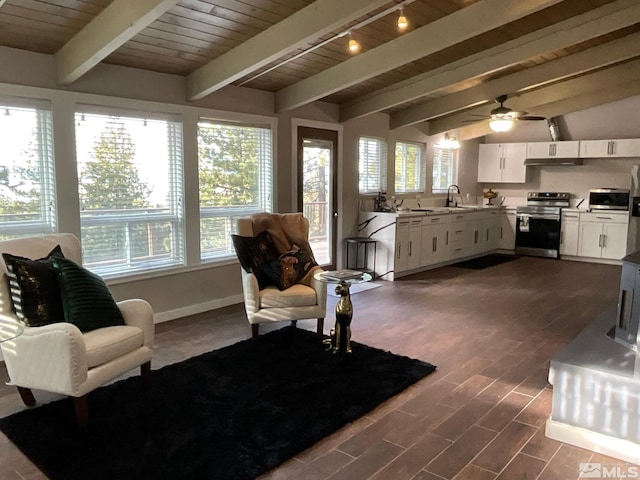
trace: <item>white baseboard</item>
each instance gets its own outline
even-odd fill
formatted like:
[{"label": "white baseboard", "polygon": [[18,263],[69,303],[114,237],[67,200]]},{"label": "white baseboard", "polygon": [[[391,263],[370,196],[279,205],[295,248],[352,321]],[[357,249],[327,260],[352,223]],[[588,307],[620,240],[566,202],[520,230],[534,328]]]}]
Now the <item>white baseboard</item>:
[{"label": "white baseboard", "polygon": [[243,302],[244,300],[242,293],[234,296],[227,297],[189,306],[157,313],[154,313],[154,323],[160,323],[212,310]]},{"label": "white baseboard", "polygon": [[[581,428],[554,421],[550,417],[546,424],[546,436],[552,439],[583,448],[631,463],[637,464],[640,457],[640,444]],[[578,465],[575,466],[577,471]]]}]

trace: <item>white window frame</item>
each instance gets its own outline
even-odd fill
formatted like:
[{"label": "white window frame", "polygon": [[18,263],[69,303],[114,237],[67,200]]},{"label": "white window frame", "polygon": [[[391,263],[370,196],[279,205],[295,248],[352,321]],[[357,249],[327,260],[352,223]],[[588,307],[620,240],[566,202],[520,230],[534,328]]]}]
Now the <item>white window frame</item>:
[{"label": "white window frame", "polygon": [[[458,149],[441,147],[434,144],[433,151],[432,184],[432,193],[447,193],[447,188],[453,184],[457,184],[458,164]],[[436,183],[436,180],[440,180],[443,175],[443,170],[446,170],[446,179],[445,184]]]},{"label": "white window frame", "polygon": [[[358,142],[358,159],[359,171],[358,185],[360,194],[375,194],[379,192],[386,192],[387,188],[387,174],[388,152],[387,143],[385,139],[367,136],[360,136]],[[372,175],[376,176],[372,185],[368,182],[364,183],[362,178],[365,172],[369,171],[372,167],[375,170]]]},{"label": "white window frame", "polygon": [[[169,223],[171,227],[171,246],[169,255],[142,259],[133,258],[132,251],[134,244],[128,245],[124,261],[111,265],[94,265],[85,263],[85,267],[106,279],[125,277],[170,269],[186,265],[185,248],[185,217],[183,201],[184,194],[183,152],[182,137],[183,125],[176,115],[148,112],[131,111],[127,109],[78,104],[76,111],[76,121],[84,115],[97,115],[144,121],[159,120],[167,122],[167,136],[169,156],[168,211],[160,213],[149,213],[152,208],[146,208],[123,210],[118,213],[89,216],[80,211],[81,239],[83,229],[87,227],[104,226],[124,226],[126,232],[135,225],[163,222]],[[81,189],[81,178],[78,172],[78,189]],[[81,163],[77,161],[77,168],[81,169]]]},{"label": "white window frame", "polygon": [[[235,257],[235,251],[230,237],[235,228],[235,223],[238,218],[249,216],[256,213],[273,211],[275,174],[274,167],[276,134],[274,126],[270,123],[260,123],[224,120],[200,116],[197,128],[197,138],[199,143],[200,135],[200,129],[205,125],[226,127],[255,129],[259,136],[258,153],[258,201],[257,205],[237,206],[200,206],[199,230],[200,234],[200,262],[209,263]],[[223,246],[216,249],[204,249],[203,227],[202,222],[206,219],[222,219],[224,223]],[[200,171],[200,158],[198,158],[198,174]]]},{"label": "white window frame", "polygon": [[[401,141],[397,141],[394,150],[395,155],[394,170],[395,174],[394,189],[394,193],[423,193],[425,190],[426,177],[425,158],[426,145],[419,142]],[[409,148],[415,148],[417,152],[416,164],[413,174],[417,180],[417,184],[415,188],[407,188],[407,178],[410,172],[406,160]],[[398,163],[400,162],[402,175],[398,176]]]},{"label": "white window frame", "polygon": [[[37,128],[33,139],[36,144],[39,177],[40,197],[40,203],[39,218],[30,220],[23,218],[28,214],[15,214],[7,215],[10,219],[0,218],[0,238],[16,238],[57,232],[56,188],[55,181],[55,162],[53,148],[53,127],[51,105],[50,101],[42,100],[0,97],[0,115],[18,114],[20,110],[29,110],[35,112]],[[0,168],[6,167],[9,172],[9,165],[2,165],[0,160]]]}]

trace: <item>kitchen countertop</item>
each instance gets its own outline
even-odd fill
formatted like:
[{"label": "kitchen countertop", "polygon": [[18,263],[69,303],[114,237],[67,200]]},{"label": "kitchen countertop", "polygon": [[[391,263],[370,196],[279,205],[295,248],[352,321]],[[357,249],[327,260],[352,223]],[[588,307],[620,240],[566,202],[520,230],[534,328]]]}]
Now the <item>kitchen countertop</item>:
[{"label": "kitchen countertop", "polygon": [[422,209],[406,210],[402,210],[395,212],[361,212],[364,213],[368,213],[392,215],[399,217],[412,217],[436,215],[445,215],[457,213],[474,212],[478,212],[488,210],[498,210],[502,207],[495,205],[465,205],[467,206],[449,207],[433,207]]}]

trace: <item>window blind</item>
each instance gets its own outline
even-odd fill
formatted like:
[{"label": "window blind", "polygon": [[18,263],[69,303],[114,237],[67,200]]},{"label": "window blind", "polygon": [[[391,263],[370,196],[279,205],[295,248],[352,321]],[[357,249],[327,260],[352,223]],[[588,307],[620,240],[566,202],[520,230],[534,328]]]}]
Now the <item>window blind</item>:
[{"label": "window blind", "polygon": [[425,174],[424,156],[423,152],[425,148],[423,144],[404,142],[397,142],[395,150],[395,193],[425,192]]},{"label": "window blind", "polygon": [[200,198],[200,247],[202,260],[210,260],[233,255],[234,251],[230,237],[235,219],[259,212],[272,210],[273,184],[273,134],[270,128],[261,126],[232,124],[209,121],[201,121],[198,126],[199,190]]},{"label": "window blind", "polygon": [[175,121],[110,114],[106,115],[92,113],[88,110],[76,112],[76,146],[83,259],[85,266],[104,277],[115,277],[156,270],[184,264],[184,236],[182,138],[182,125]]},{"label": "window blind", "polygon": [[386,191],[387,175],[387,148],[385,140],[369,137],[359,137],[359,191],[361,194],[374,193],[381,191]]},{"label": "window blind", "polygon": [[433,173],[432,193],[446,193],[447,189],[449,185],[457,183],[457,150],[455,149],[445,148],[434,146]]},{"label": "window blind", "polygon": [[0,158],[0,240],[51,233],[56,231],[55,182],[52,122],[50,107],[44,102],[29,103],[22,107],[19,100],[15,99],[9,104],[0,105],[0,143],[2,147]]}]

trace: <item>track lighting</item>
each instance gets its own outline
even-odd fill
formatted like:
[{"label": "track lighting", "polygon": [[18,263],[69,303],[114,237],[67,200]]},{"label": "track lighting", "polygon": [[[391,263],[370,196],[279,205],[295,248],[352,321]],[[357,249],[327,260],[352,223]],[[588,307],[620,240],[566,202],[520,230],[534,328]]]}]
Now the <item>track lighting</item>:
[{"label": "track lighting", "polygon": [[403,12],[403,9],[400,9],[400,14],[397,21],[397,27],[400,32],[404,32],[408,27],[409,23],[406,17]]},{"label": "track lighting", "polygon": [[350,35],[352,34],[350,32],[349,34],[348,49],[350,54],[356,54],[360,52],[362,47],[360,43]]}]

